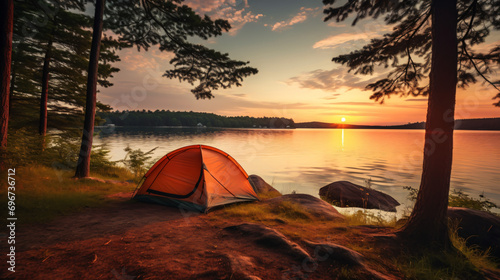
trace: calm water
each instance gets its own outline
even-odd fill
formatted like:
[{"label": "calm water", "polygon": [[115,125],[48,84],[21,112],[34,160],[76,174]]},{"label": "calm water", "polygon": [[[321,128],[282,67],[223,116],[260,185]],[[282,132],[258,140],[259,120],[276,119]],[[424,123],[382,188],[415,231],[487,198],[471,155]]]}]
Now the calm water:
[{"label": "calm water", "polygon": [[[284,194],[294,191],[317,196],[320,188],[334,181],[347,180],[366,187],[366,181],[371,179],[371,187],[391,195],[403,204],[408,204],[406,199],[408,192],[401,187],[408,186],[418,188],[420,180],[423,148],[424,130],[367,130],[313,129],[277,130],[242,129],[211,130],[207,129],[153,128],[116,128],[113,132],[103,131],[96,140],[96,144],[104,144],[111,150],[112,160],[121,160],[125,155],[123,149],[127,146],[145,151],[158,147],[154,153],[154,158],[158,159],[170,151],[186,145],[201,144],[213,146],[225,151],[234,157],[249,174],[258,174]],[[493,202],[500,204],[500,132],[478,131],[455,131],[454,159],[451,188],[462,190],[476,198],[482,193]]]}]

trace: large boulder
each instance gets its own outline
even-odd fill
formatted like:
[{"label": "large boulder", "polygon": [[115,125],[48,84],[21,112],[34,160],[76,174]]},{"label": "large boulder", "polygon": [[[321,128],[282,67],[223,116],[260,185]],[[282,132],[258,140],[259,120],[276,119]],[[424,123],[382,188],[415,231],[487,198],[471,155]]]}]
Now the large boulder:
[{"label": "large boulder", "polygon": [[260,176],[256,175],[249,175],[249,180],[253,187],[255,191],[258,195],[262,195],[266,197],[274,197],[281,196],[281,193],[262,179]]},{"label": "large boulder", "polygon": [[448,216],[449,218],[458,222],[458,235],[466,240],[467,245],[477,245],[483,250],[491,249],[491,254],[500,259],[500,217],[487,212],[465,208],[455,207],[448,207]]},{"label": "large boulder", "polygon": [[392,212],[396,212],[396,206],[400,206],[400,203],[390,196],[377,190],[366,188],[347,181],[337,181],[321,188],[319,192],[320,197],[336,206],[343,207],[357,207],[369,209],[378,209]]},{"label": "large boulder", "polygon": [[279,204],[284,202],[288,202],[293,203],[300,205],[303,210],[309,214],[315,217],[320,219],[333,220],[344,220],[344,216],[341,214],[333,207],[331,205],[320,199],[307,194],[289,194],[277,197],[268,200],[263,203],[268,204]]}]

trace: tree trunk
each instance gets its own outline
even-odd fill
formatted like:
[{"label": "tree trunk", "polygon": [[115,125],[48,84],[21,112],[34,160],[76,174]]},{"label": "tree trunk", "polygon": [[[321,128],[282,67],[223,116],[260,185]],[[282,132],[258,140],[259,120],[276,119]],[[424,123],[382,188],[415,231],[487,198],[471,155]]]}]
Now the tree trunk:
[{"label": "tree trunk", "polygon": [[17,63],[18,65],[17,60],[14,54],[14,52],[11,57],[13,61],[12,64],[11,68],[11,72],[10,89],[8,107],[9,105],[9,119],[11,118],[12,110],[11,111],[12,105],[12,103],[14,99],[13,97],[14,95],[15,85],[17,73],[17,67],[18,69]]},{"label": "tree trunk", "polygon": [[42,73],[42,86],[40,106],[39,130],[39,134],[42,136],[46,136],[47,126],[47,108],[48,94],[49,72],[49,67],[51,58],[52,42],[52,36],[48,42],[45,56],[44,61]]},{"label": "tree trunk", "polygon": [[13,9],[14,7],[13,0],[2,0],[0,6],[0,75],[1,79],[0,92],[0,149],[7,148],[7,143],[8,123],[9,117],[9,106],[10,84],[11,61],[12,55],[13,16]]},{"label": "tree trunk", "polygon": [[96,104],[96,93],[98,73],[98,66],[102,33],[104,5],[105,7],[105,0],[96,0],[92,42],[89,63],[87,87],[86,100],[86,105],[84,127],[80,152],[75,175],[76,178],[83,178],[89,176],[90,168],[90,157],[92,145],[95,118]]},{"label": "tree trunk", "polygon": [[434,0],[432,4],[432,58],[430,78],[430,89],[425,134],[423,169],[420,188],[418,194],[416,203],[408,222],[398,234],[420,244],[424,244],[447,248],[450,244],[448,233],[447,218],[448,197],[449,193],[452,163],[454,117],[457,75],[457,40],[456,31],[457,17],[456,0]]}]

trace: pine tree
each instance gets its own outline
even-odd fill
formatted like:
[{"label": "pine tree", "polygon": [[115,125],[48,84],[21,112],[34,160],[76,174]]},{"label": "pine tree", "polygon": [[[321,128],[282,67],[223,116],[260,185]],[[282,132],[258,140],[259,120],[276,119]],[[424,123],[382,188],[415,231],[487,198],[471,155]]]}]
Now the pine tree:
[{"label": "pine tree", "polygon": [[[18,0],[16,7],[16,18],[14,26],[14,44],[11,91],[13,105],[12,112],[16,117],[14,121],[14,127],[33,127],[38,126],[38,130],[43,136],[49,126],[65,133],[76,134],[75,123],[83,122],[83,109],[85,105],[85,91],[86,75],[92,32],[88,30],[91,26],[92,21],[90,17],[78,11],[85,8],[80,2],[62,1],[56,6],[51,5],[52,2],[38,1],[35,6],[31,1],[24,1]],[[105,37],[103,41],[103,57],[100,61],[99,74],[99,85],[105,87],[112,85],[108,80],[118,69],[111,65],[119,59],[114,50],[123,46],[113,38]],[[105,109],[109,107],[98,103],[98,107]],[[32,22],[42,22],[45,24],[32,24]]]},{"label": "pine tree", "polygon": [[[192,91],[196,98],[213,98],[211,90],[224,89],[233,86],[240,86],[243,78],[257,73],[257,69],[245,66],[249,63],[230,59],[228,54],[224,54],[207,48],[201,45],[188,42],[188,37],[196,36],[202,39],[221,35],[223,31],[227,31],[231,28],[228,21],[219,19],[214,21],[207,16],[202,18],[189,7],[182,4],[183,0],[108,0],[105,8],[106,12],[103,17],[106,29],[111,30],[120,37],[120,40],[146,50],[153,45],[158,45],[161,51],[173,52],[176,56],[170,61],[174,65],[174,69],[167,71],[164,76],[168,78],[174,78],[191,83],[200,82]],[[85,120],[81,149],[75,177],[89,177],[90,156],[93,133],[92,115]],[[93,90],[87,92],[88,97],[95,101],[95,84],[88,83],[87,87]],[[86,114],[96,114],[91,102],[87,101]],[[101,22],[101,18],[95,17],[94,22]]]},{"label": "pine tree", "polygon": [[77,178],[89,177],[90,167],[90,157],[92,146],[94,129],[96,106],[96,100],[98,77],[98,64],[101,44],[103,24],[103,17],[105,5],[105,0],[96,0],[94,17],[93,32],[88,71],[86,100],[85,113],[84,127],[81,146],[75,176]]},{"label": "pine tree", "polygon": [[7,137],[9,117],[9,106],[10,84],[11,69],[12,49],[12,38],[14,14],[13,12],[14,6],[13,0],[3,0],[0,5],[0,75],[1,79],[0,90],[0,149],[3,149],[7,147]]},{"label": "pine tree", "polygon": [[[382,39],[374,39],[361,49],[332,58],[334,62],[346,65],[357,74],[372,74],[376,67],[390,67],[392,70],[387,77],[366,86],[374,92],[371,98],[381,102],[390,95],[413,96],[428,95],[429,99],[425,134],[424,159],[421,183],[415,207],[406,226],[399,232],[399,236],[412,240],[418,244],[429,244],[434,241],[440,248],[450,246],[446,219],[452,160],[455,97],[457,86],[464,88],[477,81],[478,76],[498,90],[499,81],[492,81],[487,77],[492,71],[491,66],[500,64],[500,47],[496,46],[486,53],[474,52],[473,47],[484,42],[491,29],[499,30],[500,3],[496,1],[465,0],[421,1],[357,1],[353,0],[339,6],[325,9],[326,20],[335,19],[342,22],[351,14],[356,14],[353,25],[363,18],[385,16],[384,20],[387,24],[394,25],[393,32],[385,35]],[[324,5],[334,5],[335,0],[323,0]]]}]

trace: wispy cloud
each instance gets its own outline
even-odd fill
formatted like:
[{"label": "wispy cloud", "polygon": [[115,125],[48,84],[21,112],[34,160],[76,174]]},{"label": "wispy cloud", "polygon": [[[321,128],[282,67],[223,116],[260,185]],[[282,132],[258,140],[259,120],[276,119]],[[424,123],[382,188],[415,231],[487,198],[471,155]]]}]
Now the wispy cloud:
[{"label": "wispy cloud", "polygon": [[409,98],[404,101],[421,102],[428,101],[428,99],[426,98]]},{"label": "wispy cloud", "polygon": [[265,15],[261,14],[254,14],[249,9],[250,7],[247,0],[186,0],[184,3],[200,14],[206,14],[213,18],[218,18],[227,20],[231,25],[232,27],[228,34],[236,35],[241,28],[246,24],[252,22],[256,22]]},{"label": "wispy cloud", "polygon": [[223,0],[188,0],[184,2],[184,3],[189,6],[194,10],[200,13],[208,13],[213,11],[217,9],[225,4],[225,2],[229,2],[230,1]]},{"label": "wispy cloud", "polygon": [[272,29],[273,31],[277,31],[282,30],[293,25],[306,21],[309,16],[313,15],[318,14],[319,8],[319,7],[315,8],[311,8],[301,7],[299,13],[292,17],[288,19],[283,21],[277,22],[273,25],[272,24]]},{"label": "wispy cloud", "polygon": [[335,94],[332,94],[328,96],[322,98],[322,99],[329,100],[334,100],[338,98],[341,94],[337,93],[333,93]]},{"label": "wispy cloud", "polygon": [[364,76],[354,75],[353,73],[349,73],[346,68],[342,67],[329,70],[319,69],[304,73],[300,75],[291,78],[284,82],[289,85],[297,84],[301,88],[318,89],[330,92],[334,92],[344,87],[352,89],[356,88],[359,89],[364,89],[366,85],[379,79],[382,74],[376,77],[373,77],[367,80],[360,78]]},{"label": "wispy cloud", "polygon": [[[372,38],[381,37],[385,33],[389,32],[393,29],[393,25],[386,25],[385,23],[381,23],[377,21],[373,21],[375,22],[366,23],[363,25],[358,25],[350,27],[346,30],[352,31],[333,35],[326,38],[317,42],[313,46],[313,48],[324,49],[332,49],[340,46],[344,44],[347,44],[351,46],[355,43],[360,42],[369,42]],[[345,29],[346,25],[335,22],[327,24],[333,27]]]},{"label": "wispy cloud", "polygon": [[[120,51],[120,60],[119,65],[127,70],[134,71],[143,71],[147,69],[159,69],[160,67],[164,67],[169,64],[170,60],[175,56],[172,52],[160,51],[157,47],[152,47],[149,51],[137,52],[136,49],[130,48],[124,49]],[[162,69],[162,73],[163,71],[166,69]]]},{"label": "wispy cloud", "polygon": [[362,41],[368,41],[372,38],[379,34],[378,32],[370,32],[366,33],[345,33],[334,35],[317,42],[313,46],[313,48],[326,49],[332,49],[349,42]]}]

